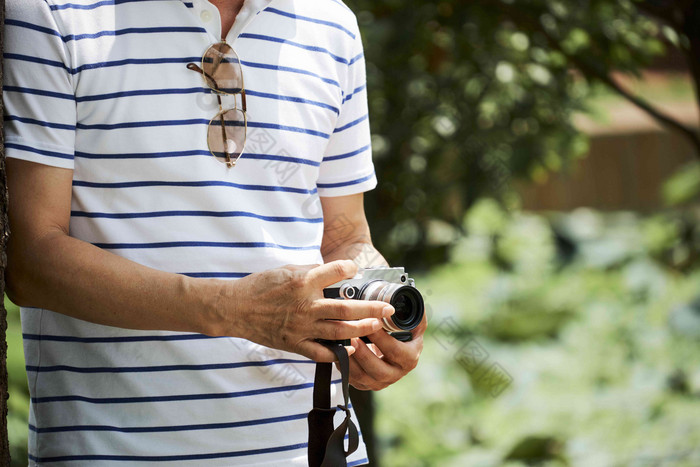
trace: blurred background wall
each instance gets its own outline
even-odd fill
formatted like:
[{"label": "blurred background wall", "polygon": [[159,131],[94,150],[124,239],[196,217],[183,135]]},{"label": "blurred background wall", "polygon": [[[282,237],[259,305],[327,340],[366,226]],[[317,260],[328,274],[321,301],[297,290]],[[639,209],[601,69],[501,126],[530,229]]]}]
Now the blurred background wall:
[{"label": "blurred background wall", "polygon": [[[663,126],[646,113],[627,101],[608,97],[600,99],[599,120],[581,114],[574,118],[576,128],[588,136],[590,146],[585,156],[566,172],[552,175],[533,183],[518,182],[518,191],[522,198],[522,208],[529,210],[570,210],[579,207],[589,207],[602,210],[632,210],[646,213],[665,208],[669,205],[663,198],[663,185],[675,173],[686,168],[690,170],[697,157],[696,150],[683,135]],[[675,66],[662,62],[642,72],[642,80],[635,83],[627,80],[630,87],[636,85],[655,98],[656,105],[688,127],[698,130],[698,109],[693,98],[692,79],[688,73],[677,70]]]}]

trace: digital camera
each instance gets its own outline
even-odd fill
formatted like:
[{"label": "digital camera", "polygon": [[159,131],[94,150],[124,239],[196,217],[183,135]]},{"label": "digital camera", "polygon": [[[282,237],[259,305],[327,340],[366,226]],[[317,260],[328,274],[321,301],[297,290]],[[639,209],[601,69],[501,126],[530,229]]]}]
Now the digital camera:
[{"label": "digital camera", "polygon": [[411,331],[421,323],[424,315],[424,301],[422,295],[415,286],[414,280],[408,276],[403,267],[377,267],[373,268],[360,269],[357,275],[351,279],[343,280],[324,289],[325,298],[383,301],[393,306],[396,312],[390,317],[383,319],[383,327],[391,335],[401,341],[410,341],[412,337]]}]

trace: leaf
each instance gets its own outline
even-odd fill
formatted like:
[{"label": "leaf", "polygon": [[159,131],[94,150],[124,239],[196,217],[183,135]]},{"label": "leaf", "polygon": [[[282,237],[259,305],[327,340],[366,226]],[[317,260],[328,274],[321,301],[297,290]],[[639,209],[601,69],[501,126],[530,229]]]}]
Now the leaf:
[{"label": "leaf", "polygon": [[561,456],[565,443],[556,437],[550,436],[527,436],[518,442],[503,459],[509,461],[522,461],[529,464],[536,463],[557,459]]},{"label": "leaf", "polygon": [[696,297],[692,302],[676,306],[671,312],[669,318],[669,325],[674,332],[680,335],[698,340],[700,340],[700,297]]},{"label": "leaf", "polygon": [[528,302],[514,301],[491,316],[489,320],[483,325],[482,332],[489,337],[504,341],[520,341],[556,337],[561,330],[571,319],[575,317],[575,313],[567,309],[561,309],[547,310],[543,304],[535,302]]},{"label": "leaf", "polygon": [[668,205],[673,206],[684,204],[696,199],[700,196],[700,163],[695,161],[682,167],[665,182],[663,186],[663,198]]}]

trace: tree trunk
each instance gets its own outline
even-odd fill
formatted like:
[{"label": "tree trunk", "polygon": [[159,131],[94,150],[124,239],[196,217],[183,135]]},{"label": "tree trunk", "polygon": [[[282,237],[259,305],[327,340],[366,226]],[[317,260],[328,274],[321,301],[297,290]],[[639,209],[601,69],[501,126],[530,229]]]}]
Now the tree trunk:
[{"label": "tree trunk", "polygon": [[688,61],[695,86],[695,97],[700,111],[700,24],[697,23],[700,21],[700,1],[696,0],[689,6],[685,16],[685,20],[683,28],[684,34],[688,37],[689,45],[687,52]]},{"label": "tree trunk", "polygon": [[[9,232],[7,218],[7,187],[5,173],[4,140],[4,134],[0,122],[0,292],[4,298],[0,304],[0,422],[0,466],[5,467],[10,466],[10,454],[7,427],[7,417],[8,409],[7,404],[8,396],[8,381],[6,365],[7,350],[6,331],[7,327],[6,312],[4,305],[5,275],[5,268],[7,260],[6,251],[6,245]],[[4,24],[4,0],[0,0],[0,25]],[[3,31],[0,27],[0,51],[3,44],[2,37]],[[0,86],[0,110],[2,110],[2,90]],[[0,62],[0,82],[2,82],[2,62]]]}]

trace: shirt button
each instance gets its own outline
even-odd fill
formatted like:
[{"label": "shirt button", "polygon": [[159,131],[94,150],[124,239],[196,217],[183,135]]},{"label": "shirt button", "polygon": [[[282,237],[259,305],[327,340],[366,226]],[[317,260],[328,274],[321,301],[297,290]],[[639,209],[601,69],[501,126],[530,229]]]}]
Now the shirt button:
[{"label": "shirt button", "polygon": [[200,14],[200,18],[205,22],[209,22],[212,18],[212,13],[207,10],[203,10]]}]

